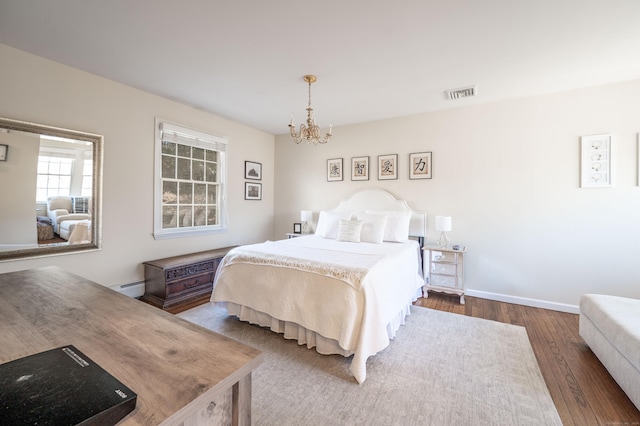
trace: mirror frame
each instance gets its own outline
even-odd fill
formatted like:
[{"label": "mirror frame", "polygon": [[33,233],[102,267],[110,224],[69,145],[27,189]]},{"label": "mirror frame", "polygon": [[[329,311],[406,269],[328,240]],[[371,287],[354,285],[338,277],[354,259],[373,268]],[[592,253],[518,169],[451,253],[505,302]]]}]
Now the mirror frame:
[{"label": "mirror frame", "polygon": [[[89,142],[93,144],[93,165],[91,211],[91,242],[75,244],[63,243],[14,250],[0,251],[0,261],[8,261],[20,259],[34,258],[101,250],[102,242],[102,184],[103,162],[103,136],[84,132],[4,118],[0,118],[0,127],[5,129],[52,136]],[[34,199],[34,207],[37,200]]]}]

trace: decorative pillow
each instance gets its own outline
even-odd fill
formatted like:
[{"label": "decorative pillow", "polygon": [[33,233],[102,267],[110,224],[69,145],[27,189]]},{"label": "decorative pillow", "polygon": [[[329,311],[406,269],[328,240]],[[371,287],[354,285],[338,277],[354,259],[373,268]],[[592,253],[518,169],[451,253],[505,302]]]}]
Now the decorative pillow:
[{"label": "decorative pillow", "polygon": [[351,215],[350,212],[322,211],[320,211],[317,225],[315,235],[325,238],[336,239],[337,237],[340,220],[349,220]]},{"label": "decorative pillow", "polygon": [[88,197],[72,197],[72,212],[70,213],[88,213],[89,211],[89,202]]},{"label": "decorative pillow", "polygon": [[338,241],[355,242],[361,242],[361,231],[363,224],[363,222],[356,220],[340,220],[338,231],[337,239]]},{"label": "decorative pillow", "polygon": [[403,242],[409,239],[410,220],[412,215],[410,211],[383,211],[367,210],[366,212],[370,214],[385,215],[386,217],[386,222],[383,240],[391,242]]},{"label": "decorative pillow", "polygon": [[387,220],[386,215],[362,213],[357,213],[358,220],[363,223],[361,232],[360,241],[363,242],[367,242],[379,244],[383,242],[386,220]]}]

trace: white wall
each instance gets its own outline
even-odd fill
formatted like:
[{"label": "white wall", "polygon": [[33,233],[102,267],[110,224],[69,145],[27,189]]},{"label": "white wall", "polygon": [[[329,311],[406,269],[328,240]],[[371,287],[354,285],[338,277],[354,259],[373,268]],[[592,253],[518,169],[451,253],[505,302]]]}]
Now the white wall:
[{"label": "white wall", "polygon": [[[429,214],[430,243],[439,237],[433,229],[435,215],[453,216],[453,231],[448,233],[453,243],[467,245],[466,285],[472,295],[573,311],[583,293],[596,292],[640,298],[640,189],[637,185],[637,134],[640,130],[640,84],[639,80],[629,82],[562,93],[335,128],[333,140],[324,146],[295,145],[286,134],[276,137],[275,216],[274,238],[291,231],[293,222],[299,222],[300,209],[320,210],[333,207],[342,199],[362,188],[383,188]],[[614,133],[615,187],[608,189],[580,189],[579,184],[580,135]],[[408,153],[433,151],[433,178],[429,180],[408,180]],[[376,156],[399,153],[399,179],[395,181],[377,181]],[[350,157],[371,155],[371,181],[350,181]],[[345,158],[345,181],[326,182],[326,160],[337,157]],[[324,111],[323,116],[330,117],[330,111]]]},{"label": "white wall", "polygon": [[[226,246],[254,242],[270,238],[273,225],[274,136],[196,109],[125,86],[0,44],[0,73],[0,116],[104,135],[103,222],[103,251],[0,263],[0,273],[51,265],[57,265],[69,271],[108,286],[143,280],[143,261]],[[157,240],[153,238],[153,208],[154,120],[156,116],[184,126],[228,137],[228,196],[229,230],[224,233],[198,237]],[[244,201],[244,163],[245,159],[263,163],[263,188],[262,201]]]},{"label": "white wall", "polygon": [[[434,215],[453,216],[452,242],[467,245],[466,282],[471,294],[562,305],[577,305],[581,293],[599,292],[640,298],[640,264],[638,260],[640,232],[640,187],[636,186],[638,114],[640,110],[640,80],[544,96],[335,128],[333,141],[323,146],[294,145],[286,135],[276,137],[231,121],[1,45],[0,90],[0,116],[100,134],[105,136],[103,223],[103,251],[0,263],[0,273],[54,264],[108,286],[143,280],[141,262],[162,257],[285,236],[299,220],[299,210],[330,208],[359,189],[380,187],[409,202],[413,208],[428,212],[431,229]],[[183,125],[229,137],[228,189],[230,228],[225,234],[155,241],[153,237],[153,123],[156,116]],[[610,189],[579,189],[579,139],[581,135],[615,132],[615,187]],[[244,201],[244,160],[263,163],[263,201]],[[408,153],[433,151],[433,180],[408,180]],[[377,155],[399,153],[399,180],[378,182],[375,162]],[[371,155],[371,181],[350,182],[350,157]],[[344,157],[346,178],[341,182],[326,182],[326,159]],[[428,239],[433,243],[438,237],[432,230]]]},{"label": "white wall", "polygon": [[[36,215],[34,202],[36,193],[37,160],[40,142],[40,138],[36,135],[24,134],[15,132],[0,133],[0,144],[8,145],[8,153],[6,161],[0,162],[0,200],[2,200],[2,208],[0,208],[0,248],[11,250],[26,248],[31,248],[37,245],[37,229],[35,225]],[[22,182],[31,190],[26,192],[18,182]]]}]

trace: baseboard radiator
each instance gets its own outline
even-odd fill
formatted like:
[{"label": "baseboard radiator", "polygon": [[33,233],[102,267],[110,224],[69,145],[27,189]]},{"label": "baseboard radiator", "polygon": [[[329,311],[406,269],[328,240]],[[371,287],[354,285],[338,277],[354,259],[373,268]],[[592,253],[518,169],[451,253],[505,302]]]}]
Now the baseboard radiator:
[{"label": "baseboard radiator", "polygon": [[112,286],[110,288],[113,290],[123,294],[130,297],[135,298],[141,297],[144,293],[145,285],[144,281],[135,282],[131,283]]}]

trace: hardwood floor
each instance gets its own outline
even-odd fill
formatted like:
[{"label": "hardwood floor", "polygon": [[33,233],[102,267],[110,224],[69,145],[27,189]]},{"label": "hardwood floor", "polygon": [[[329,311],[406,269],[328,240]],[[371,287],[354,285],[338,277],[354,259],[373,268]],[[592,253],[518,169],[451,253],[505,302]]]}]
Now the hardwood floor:
[{"label": "hardwood floor", "polygon": [[562,421],[565,426],[616,425],[640,425],[640,413],[616,383],[579,335],[578,315],[500,302],[465,296],[466,305],[459,305],[459,297],[429,292],[429,298],[417,300],[416,305],[438,310],[517,325],[525,327],[542,373]]}]

